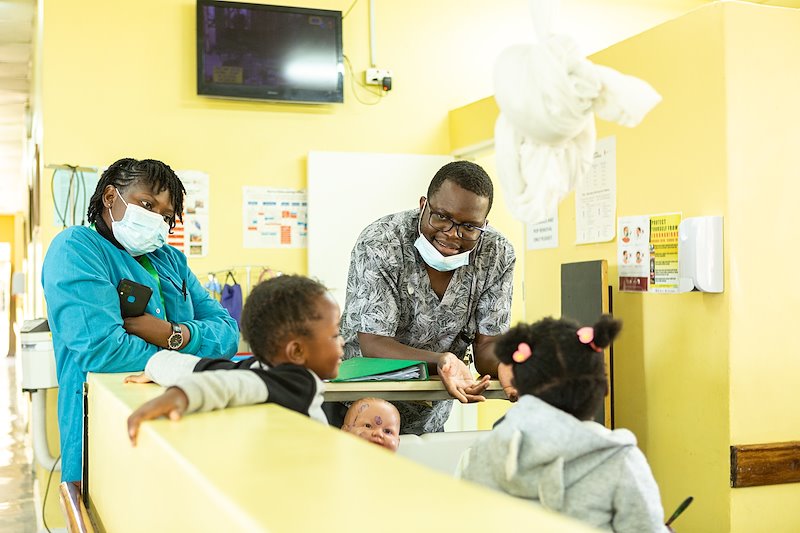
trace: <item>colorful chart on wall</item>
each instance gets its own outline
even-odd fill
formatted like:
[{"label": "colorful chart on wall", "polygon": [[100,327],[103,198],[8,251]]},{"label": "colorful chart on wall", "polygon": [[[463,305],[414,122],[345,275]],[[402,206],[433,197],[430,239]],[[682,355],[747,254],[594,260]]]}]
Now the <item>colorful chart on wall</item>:
[{"label": "colorful chart on wall", "polygon": [[308,230],[307,195],[305,190],[244,186],[243,191],[243,244],[245,248],[306,248]]}]

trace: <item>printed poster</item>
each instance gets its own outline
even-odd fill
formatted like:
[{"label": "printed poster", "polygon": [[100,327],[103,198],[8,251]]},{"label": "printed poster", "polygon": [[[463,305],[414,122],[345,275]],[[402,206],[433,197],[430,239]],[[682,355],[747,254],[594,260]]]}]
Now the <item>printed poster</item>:
[{"label": "printed poster", "polygon": [[615,234],[616,198],[616,138],[612,136],[597,141],[590,173],[577,183],[575,193],[576,227],[576,244],[585,244],[612,241]]},{"label": "printed poster", "polygon": [[673,214],[650,216],[650,291],[656,293],[679,293],[679,284],[678,253],[678,227],[681,221],[681,214]]},{"label": "printed poster", "polygon": [[175,172],[181,180],[186,191],[184,198],[183,222],[177,220],[176,225],[166,242],[180,250],[188,257],[202,257],[208,255],[209,239],[209,176],[204,172],[193,170],[180,170]]},{"label": "printed poster", "polygon": [[635,216],[631,217],[620,217],[618,221],[617,256],[619,275],[619,290],[629,292],[647,292],[649,283],[649,261],[650,253],[649,238],[650,220],[649,216]]},{"label": "printed poster", "polygon": [[544,221],[533,224],[526,224],[526,241],[528,250],[558,248],[558,217],[551,217]]},{"label": "printed poster", "polygon": [[244,230],[243,241],[245,248],[306,248],[307,236],[307,194],[305,190],[283,189],[263,187],[247,187],[243,188],[243,226]]},{"label": "printed poster", "polygon": [[618,219],[617,257],[619,274],[619,290],[629,292],[678,293],[678,229],[681,219],[681,213],[670,214],[622,217]]}]

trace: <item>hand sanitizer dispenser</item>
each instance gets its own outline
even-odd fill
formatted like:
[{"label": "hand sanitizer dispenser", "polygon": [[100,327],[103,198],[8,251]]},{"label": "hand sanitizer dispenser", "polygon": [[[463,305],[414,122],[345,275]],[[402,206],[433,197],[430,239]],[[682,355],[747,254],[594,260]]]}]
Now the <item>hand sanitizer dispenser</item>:
[{"label": "hand sanitizer dispenser", "polygon": [[722,216],[687,217],[680,224],[678,230],[679,237],[678,246],[679,280],[679,292],[696,291],[718,293],[723,292],[723,225]]},{"label": "hand sanitizer dispenser", "polygon": [[47,320],[41,318],[32,320],[24,320],[21,330],[21,362],[22,374],[21,387],[23,391],[31,391],[59,387],[56,375],[56,365],[51,334]]}]

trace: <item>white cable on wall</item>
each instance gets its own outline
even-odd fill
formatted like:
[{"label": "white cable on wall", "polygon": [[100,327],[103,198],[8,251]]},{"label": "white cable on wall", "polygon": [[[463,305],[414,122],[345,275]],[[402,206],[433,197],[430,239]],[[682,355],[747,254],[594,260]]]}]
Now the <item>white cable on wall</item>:
[{"label": "white cable on wall", "polygon": [[61,470],[60,459],[56,459],[51,455],[47,441],[46,422],[46,390],[40,389],[41,390],[31,391],[32,407],[32,422],[33,446],[34,456],[40,465],[48,471],[57,470]]},{"label": "white cable on wall", "polygon": [[375,52],[375,29],[374,6],[374,0],[370,0],[369,5],[369,18],[370,50],[370,57],[371,67],[376,67]]}]

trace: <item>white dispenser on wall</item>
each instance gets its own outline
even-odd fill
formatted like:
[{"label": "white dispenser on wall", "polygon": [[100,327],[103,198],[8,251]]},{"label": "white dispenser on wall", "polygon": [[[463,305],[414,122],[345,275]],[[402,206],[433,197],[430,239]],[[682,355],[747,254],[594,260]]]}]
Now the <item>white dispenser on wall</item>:
[{"label": "white dispenser on wall", "polygon": [[723,292],[723,221],[722,216],[687,217],[679,225],[678,234],[679,292],[695,291],[717,293]]},{"label": "white dispenser on wall", "polygon": [[22,374],[21,387],[23,391],[35,391],[41,389],[54,388],[59,386],[56,377],[56,366],[51,333],[46,319],[25,320],[21,329],[21,356]]}]

